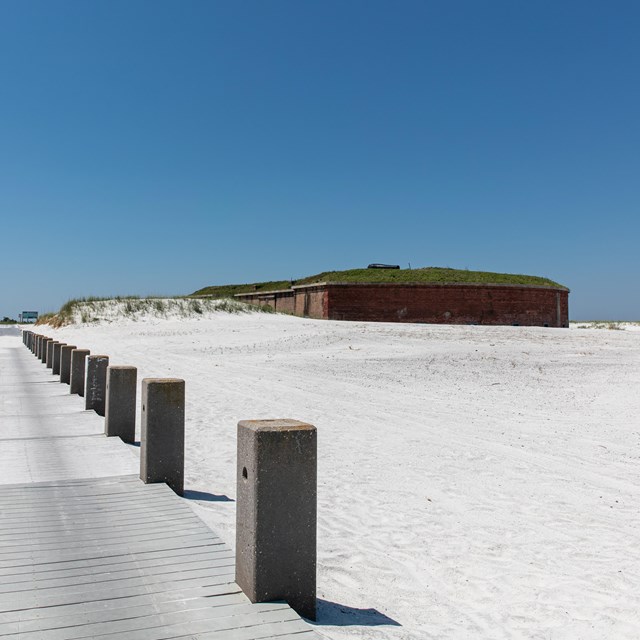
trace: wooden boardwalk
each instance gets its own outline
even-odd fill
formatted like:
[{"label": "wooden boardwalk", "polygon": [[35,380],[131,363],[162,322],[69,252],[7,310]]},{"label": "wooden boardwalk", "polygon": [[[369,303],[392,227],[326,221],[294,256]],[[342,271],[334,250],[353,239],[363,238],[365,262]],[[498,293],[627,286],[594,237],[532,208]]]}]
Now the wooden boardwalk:
[{"label": "wooden boardwalk", "polygon": [[[0,640],[65,640],[85,638],[139,640],[197,639],[252,640],[263,638],[310,640],[319,636],[285,603],[251,604],[234,582],[234,554],[195,514],[185,502],[163,484],[144,485],[133,472],[107,476],[105,469],[112,465],[121,470],[135,468],[136,459],[127,445],[99,435],[100,419],[81,409],[82,403],[24,348],[19,337],[0,336]],[[80,477],[90,467],[96,477]],[[44,463],[44,471],[30,468],[36,463]],[[15,427],[28,425],[21,434]],[[17,484],[7,480],[21,478]],[[47,449],[52,459],[47,462]]]}]

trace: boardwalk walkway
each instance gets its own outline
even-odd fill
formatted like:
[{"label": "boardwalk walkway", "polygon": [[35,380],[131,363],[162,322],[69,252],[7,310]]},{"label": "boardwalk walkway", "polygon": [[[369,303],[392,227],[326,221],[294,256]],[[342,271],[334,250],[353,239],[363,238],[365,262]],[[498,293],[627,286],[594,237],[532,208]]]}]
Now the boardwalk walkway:
[{"label": "boardwalk walkway", "polygon": [[18,333],[0,328],[0,639],[57,640],[88,638],[138,640],[198,639],[253,640],[264,638],[311,640],[319,636],[284,603],[251,604],[234,582],[234,557],[228,548],[167,485],[145,485],[138,480],[138,459],[129,447],[116,438],[104,438],[102,418],[83,410],[82,399],[72,395],[23,345]]}]

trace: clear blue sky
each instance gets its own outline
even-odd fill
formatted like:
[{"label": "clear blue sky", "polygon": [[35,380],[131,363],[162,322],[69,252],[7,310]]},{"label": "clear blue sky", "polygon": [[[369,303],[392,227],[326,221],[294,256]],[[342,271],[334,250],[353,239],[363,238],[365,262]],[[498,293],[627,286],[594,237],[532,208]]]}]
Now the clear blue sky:
[{"label": "clear blue sky", "polygon": [[71,296],[121,294],[182,294],[210,284],[300,277],[325,270],[360,267],[374,261],[534,274],[549,277],[569,286],[571,318],[640,319],[640,2],[631,1],[493,0],[235,0],[231,1],[97,0],[0,1],[0,168],[1,256],[0,317],[28,309],[55,310]]}]

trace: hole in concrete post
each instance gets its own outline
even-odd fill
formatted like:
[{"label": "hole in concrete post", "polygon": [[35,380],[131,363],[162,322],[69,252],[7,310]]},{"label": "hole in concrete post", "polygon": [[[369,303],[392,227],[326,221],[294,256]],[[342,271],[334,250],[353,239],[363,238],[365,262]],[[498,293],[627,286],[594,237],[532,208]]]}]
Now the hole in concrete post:
[{"label": "hole in concrete post", "polygon": [[311,619],[316,619],[316,539],[317,517],[317,447],[316,429],[311,425],[293,420],[249,420],[238,423],[237,442],[238,449],[236,523],[236,583],[252,602],[269,602],[275,600],[284,600],[302,616]]}]

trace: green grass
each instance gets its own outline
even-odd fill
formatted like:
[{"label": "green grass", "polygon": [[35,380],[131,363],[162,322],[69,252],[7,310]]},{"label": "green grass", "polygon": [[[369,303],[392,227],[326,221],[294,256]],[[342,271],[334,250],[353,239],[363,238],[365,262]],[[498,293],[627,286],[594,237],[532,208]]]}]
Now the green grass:
[{"label": "green grass", "polygon": [[256,291],[271,291],[291,288],[291,281],[273,281],[248,284],[233,284],[205,287],[189,295],[192,296],[200,295],[218,298],[231,298],[238,293],[248,293]]},{"label": "green grass", "polygon": [[[509,274],[431,267],[418,269],[359,269],[326,272],[293,281],[293,285],[303,285],[324,282],[355,283],[425,283],[446,284],[455,283],[531,285],[566,288],[556,282],[544,277],[519,274]],[[292,281],[273,281],[239,285],[228,285],[204,287],[190,295],[205,295],[215,297],[230,297],[237,293],[264,292],[281,289],[287,289],[292,285]]]}]

